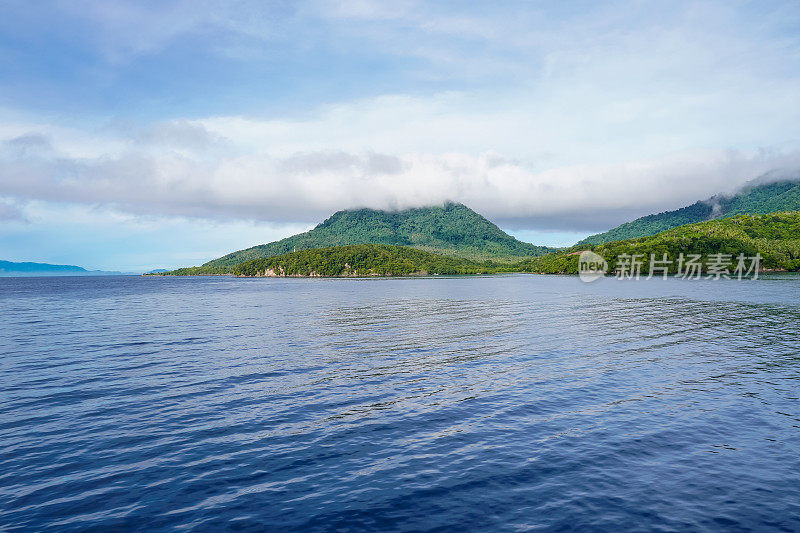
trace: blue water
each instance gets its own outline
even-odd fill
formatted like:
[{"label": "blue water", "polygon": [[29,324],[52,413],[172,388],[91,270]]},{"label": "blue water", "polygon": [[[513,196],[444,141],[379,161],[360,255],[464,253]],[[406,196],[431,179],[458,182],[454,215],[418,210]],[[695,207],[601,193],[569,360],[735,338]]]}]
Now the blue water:
[{"label": "blue water", "polygon": [[497,277],[406,279],[68,278],[0,279],[0,530],[155,530],[352,531],[689,530],[800,530],[800,277],[781,276],[755,281],[601,281],[587,285],[571,277],[518,275]]}]

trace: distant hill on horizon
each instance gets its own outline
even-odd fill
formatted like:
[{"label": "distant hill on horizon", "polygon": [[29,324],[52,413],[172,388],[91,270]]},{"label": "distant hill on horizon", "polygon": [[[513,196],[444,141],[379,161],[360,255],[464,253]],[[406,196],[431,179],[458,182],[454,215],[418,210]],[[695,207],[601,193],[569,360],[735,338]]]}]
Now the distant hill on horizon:
[{"label": "distant hill on horizon", "polygon": [[0,260],[0,277],[61,276],[87,276],[110,275],[125,275],[121,272],[99,271],[88,270],[82,267],[73,265],[62,265],[32,262],[15,262]]},{"label": "distant hill on horizon", "polygon": [[755,180],[739,192],[731,196],[721,194],[679,209],[645,216],[612,229],[606,232],[590,236],[576,244],[579,245],[591,245],[654,235],[679,226],[743,214],[764,214],[800,210],[800,178],[788,178],[765,183],[761,180]]},{"label": "distant hill on horizon", "polygon": [[545,254],[558,249],[525,243],[509,235],[484,217],[462,204],[449,202],[441,206],[408,209],[394,212],[371,209],[359,209],[338,211],[312,230],[277,241],[234,252],[204,264],[199,268],[210,273],[223,273],[246,261],[270,257],[301,250],[360,244],[379,244],[405,246],[439,254],[475,260],[517,260]]}]

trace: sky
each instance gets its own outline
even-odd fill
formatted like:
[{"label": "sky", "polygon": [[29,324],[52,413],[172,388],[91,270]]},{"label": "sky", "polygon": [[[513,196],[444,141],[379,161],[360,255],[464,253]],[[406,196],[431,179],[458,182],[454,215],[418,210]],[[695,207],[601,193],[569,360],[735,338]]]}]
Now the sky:
[{"label": "sky", "polygon": [[800,168],[800,9],[795,2],[498,1],[490,2],[390,0],[313,1],[3,1],[0,5],[0,259],[75,264],[94,269],[133,271],[196,265],[229,252],[308,230],[337,210],[360,207],[399,209],[459,200],[521,239],[535,244],[566,245],[639,216],[680,207],[721,192],[731,192],[764,173],[795,174]]}]

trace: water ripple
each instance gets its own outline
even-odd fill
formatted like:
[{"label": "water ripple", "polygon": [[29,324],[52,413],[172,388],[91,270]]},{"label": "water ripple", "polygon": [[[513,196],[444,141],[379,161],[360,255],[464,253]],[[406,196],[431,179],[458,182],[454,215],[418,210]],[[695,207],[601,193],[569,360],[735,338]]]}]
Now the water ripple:
[{"label": "water ripple", "polygon": [[800,342],[798,338],[800,278],[782,275],[751,283],[662,281],[581,283],[572,277],[499,276],[467,279],[338,280],[99,278],[0,279],[0,385],[0,529],[106,530],[111,529],[375,531],[577,529],[622,530],[800,530]]}]

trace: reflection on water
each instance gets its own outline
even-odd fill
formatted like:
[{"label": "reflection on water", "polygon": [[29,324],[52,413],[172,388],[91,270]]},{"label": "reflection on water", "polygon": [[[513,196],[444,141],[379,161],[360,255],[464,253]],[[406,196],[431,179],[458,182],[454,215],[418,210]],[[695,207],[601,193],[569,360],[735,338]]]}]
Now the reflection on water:
[{"label": "reflection on water", "polygon": [[0,380],[5,394],[0,412],[0,527],[15,528],[109,529],[115,527],[302,530],[371,529],[376,530],[578,528],[623,529],[799,529],[800,525],[800,342],[798,338],[800,278],[780,275],[753,282],[657,280],[583,284],[571,277],[499,276],[467,279],[336,280],[117,278],[0,279]]}]

